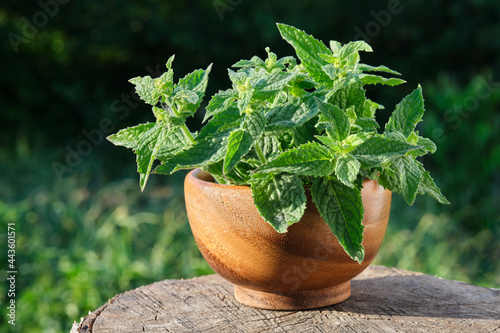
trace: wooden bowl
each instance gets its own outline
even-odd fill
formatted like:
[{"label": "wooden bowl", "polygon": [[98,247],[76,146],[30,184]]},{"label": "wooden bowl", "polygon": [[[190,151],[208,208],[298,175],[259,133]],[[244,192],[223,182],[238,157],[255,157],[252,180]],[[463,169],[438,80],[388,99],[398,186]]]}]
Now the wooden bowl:
[{"label": "wooden bowl", "polygon": [[350,280],[361,272],[371,263],[379,249],[385,234],[390,212],[391,192],[386,190],[375,181],[371,180],[363,182],[362,199],[365,211],[363,223],[365,227],[363,243],[365,250],[365,259],[360,265],[348,256],[318,212],[307,190],[307,208],[301,221],[289,227],[287,232],[282,234],[275,231],[260,215],[254,204],[249,187],[217,184],[211,175],[199,169],[190,172],[185,178],[185,196],[187,213],[193,234],[201,253],[212,268],[221,276],[235,285],[234,293],[238,301],[249,306],[268,309],[285,310],[317,308],[341,302],[350,296]]}]

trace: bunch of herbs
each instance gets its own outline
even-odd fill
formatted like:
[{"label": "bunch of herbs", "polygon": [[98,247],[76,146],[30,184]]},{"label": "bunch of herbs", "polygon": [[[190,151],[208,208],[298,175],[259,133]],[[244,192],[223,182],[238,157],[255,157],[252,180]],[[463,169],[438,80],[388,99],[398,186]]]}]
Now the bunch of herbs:
[{"label": "bunch of herbs", "polygon": [[[402,194],[408,204],[412,205],[417,194],[429,194],[441,203],[449,203],[416,157],[435,152],[437,146],[430,140],[421,136],[415,129],[424,112],[424,101],[420,85],[397,104],[382,133],[375,117],[376,111],[384,107],[366,97],[365,86],[376,84],[392,86],[406,82],[398,78],[381,76],[373,73],[396,75],[401,74],[384,66],[371,66],[360,62],[360,52],[372,52],[372,48],[364,41],[351,42],[344,45],[332,40],[328,46],[305,32],[288,25],[277,24],[283,38],[292,45],[300,62],[293,56],[279,58],[266,47],[268,57],[264,60],[256,56],[248,60],[240,60],[228,70],[232,88],[218,92],[211,98],[206,109],[203,128],[197,133],[192,133],[186,125],[186,118],[193,116],[200,107],[207,86],[211,65],[205,70],[200,69],[188,74],[175,83],[172,66],[173,56],[166,62],[167,71],[157,79],[148,76],[131,79],[140,98],[150,105],[157,121],[124,129],[107,138],[115,144],[133,149],[136,154],[141,189],[145,186],[150,173],[171,174],[180,169],[200,168],[212,174],[216,181],[222,184],[250,186],[255,204],[263,218],[279,232],[284,233],[290,225],[299,222],[306,208],[305,185],[310,185],[312,198],[320,214],[351,258],[361,263],[364,258],[362,221],[364,213],[360,192],[365,179],[375,179],[387,189]],[[156,160],[161,163],[153,169]]]}]

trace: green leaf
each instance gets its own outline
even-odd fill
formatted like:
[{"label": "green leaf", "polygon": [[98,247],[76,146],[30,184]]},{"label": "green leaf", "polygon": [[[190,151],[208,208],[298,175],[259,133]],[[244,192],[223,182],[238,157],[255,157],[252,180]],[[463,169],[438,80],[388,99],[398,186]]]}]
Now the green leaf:
[{"label": "green leaf", "polygon": [[355,148],[351,153],[362,163],[363,167],[368,168],[379,166],[393,157],[402,156],[408,152],[420,148],[419,146],[414,146],[406,142],[393,140],[377,136],[373,136]]},{"label": "green leaf", "polygon": [[115,145],[122,146],[136,150],[139,146],[139,139],[140,135],[152,129],[156,125],[153,123],[147,123],[141,124],[136,126],[123,129],[116,133],[107,137],[107,139]]},{"label": "green leaf", "polygon": [[256,67],[260,67],[265,68],[266,66],[265,62],[259,57],[258,56],[254,56],[249,60],[241,60],[236,63],[232,65],[232,67],[239,68]]},{"label": "green leaf", "polygon": [[356,180],[361,164],[355,157],[350,154],[346,154],[340,156],[337,161],[335,169],[335,173],[340,181],[344,184],[350,187],[354,187],[353,182]]},{"label": "green leaf", "polygon": [[223,111],[228,109],[234,102],[238,97],[238,95],[236,91],[232,89],[227,89],[229,90],[222,91],[214,95],[209,102],[208,106],[206,108],[206,112],[204,117],[203,122],[207,121],[209,118]]},{"label": "green leaf", "polygon": [[362,41],[352,41],[345,45],[335,54],[340,60],[341,61],[343,61],[349,57],[354,53],[360,51],[373,52],[373,50],[370,45],[366,43],[367,42],[360,40]]},{"label": "green leaf", "polygon": [[403,134],[407,137],[413,132],[418,122],[420,122],[424,112],[424,101],[420,84],[418,88],[408,95],[398,104],[397,104],[394,112],[389,119],[386,128],[386,132],[397,131]]},{"label": "green leaf", "polygon": [[[189,90],[180,89],[176,89],[174,93],[173,99],[179,101],[183,100],[188,103],[191,104],[196,105],[200,102],[198,94],[196,92]],[[181,108],[180,112],[184,111]],[[185,107],[184,104],[183,107]]]},{"label": "green leaf", "polygon": [[336,150],[334,151],[340,150],[340,143],[337,141],[328,136],[324,136],[316,135],[315,138],[322,143],[327,146],[331,149]]},{"label": "green leaf", "polygon": [[271,136],[263,135],[258,142],[259,145],[262,151],[264,156],[266,159],[270,159],[274,154],[280,154],[282,151],[280,142],[275,136]]},{"label": "green leaf", "polygon": [[406,83],[406,81],[401,79],[395,78],[385,78],[380,76],[374,75],[364,74],[360,74],[359,77],[362,83],[365,84],[379,84],[391,86],[394,86]]},{"label": "green leaf", "polygon": [[171,69],[172,68],[172,64],[175,57],[175,55],[173,55],[167,60],[166,67],[167,69]]},{"label": "green leaf", "polygon": [[178,95],[189,102],[187,103],[181,103],[179,106],[179,110],[180,114],[186,117],[193,115],[199,107],[201,103],[205,93],[208,82],[208,78],[212,67],[210,64],[206,70],[199,69],[192,72],[186,75],[186,76],[179,80],[179,83],[176,89],[175,98]]},{"label": "green leaf", "polygon": [[320,113],[319,121],[317,127],[326,129],[327,132],[330,137],[335,140],[340,141],[344,140],[349,134],[350,130],[350,124],[348,116],[341,110],[337,106],[327,103],[322,102],[320,99],[316,98],[315,99],[319,109]]},{"label": "green leaf", "polygon": [[416,157],[424,155],[428,153],[429,153],[433,154],[437,149],[437,148],[435,144],[432,140],[418,136],[416,141],[416,145],[423,147],[410,152],[407,154]]},{"label": "green leaf", "polygon": [[247,130],[252,137],[254,142],[260,139],[261,136],[264,132],[266,125],[266,120],[262,112],[257,110],[253,110],[246,113],[242,126],[246,130]]},{"label": "green leaf", "polygon": [[411,206],[415,200],[420,183],[422,179],[422,171],[419,166],[417,162],[412,158],[408,156],[402,156],[392,161],[397,171],[396,176],[399,177],[400,187],[405,200]]},{"label": "green leaf", "polygon": [[265,119],[261,112],[257,111],[253,111],[247,113],[240,129],[231,132],[228,139],[228,148],[224,160],[224,173],[226,174],[240,161],[242,157],[246,155],[254,144],[259,140],[264,131],[265,125]]},{"label": "green leaf", "polygon": [[259,78],[256,82],[252,84],[254,91],[252,96],[255,100],[260,101],[270,99],[285,88],[289,82],[293,80],[297,74],[278,71],[265,76],[263,78]]},{"label": "green leaf", "polygon": [[239,111],[235,105],[231,105],[226,109],[214,115],[212,119],[202,128],[200,132],[196,137],[196,141],[201,141],[213,136],[217,136],[219,132],[224,132],[228,133],[239,127],[242,121]]},{"label": "green leaf", "polygon": [[359,263],[363,261],[365,253],[362,244],[364,227],[362,223],[364,212],[360,189],[349,187],[334,179],[326,177],[322,177],[314,180],[311,190],[312,197],[321,216],[332,231],[348,255]]},{"label": "green leaf", "polygon": [[382,171],[379,176],[378,179],[379,184],[383,186],[384,188],[389,190],[395,193],[403,194],[402,184],[401,183],[400,178],[396,175],[397,171],[395,166],[394,165],[390,165],[388,166],[383,168]]},{"label": "green leaf", "polygon": [[304,188],[302,182],[298,176],[292,175],[254,174],[250,180],[253,198],[256,206],[264,220],[271,224],[276,231],[280,233],[286,232],[288,227],[294,223],[299,222],[304,213],[306,206],[306,197]]},{"label": "green leaf", "polygon": [[201,100],[204,96],[208,82],[208,78],[212,67],[211,63],[206,70],[199,69],[192,72],[186,75],[180,79],[178,85],[181,89],[188,90],[196,92]]},{"label": "green leaf", "polygon": [[143,190],[147,182],[153,163],[156,158],[159,149],[161,145],[164,141],[167,128],[161,123],[156,125],[146,132],[142,134],[139,138],[139,143],[138,147],[136,151],[137,169],[140,175],[140,185],[142,190]]},{"label": "green leaf", "polygon": [[284,152],[272,160],[263,165],[255,171],[258,173],[287,172],[298,175],[319,177],[332,174],[334,172],[335,166],[332,160],[332,156],[327,148],[317,143],[308,143]]},{"label": "green leaf", "polygon": [[252,137],[248,131],[244,129],[238,129],[230,133],[228,140],[228,146],[226,154],[224,160],[224,167],[223,169],[224,173],[228,173],[240,160],[243,156],[247,154],[250,149],[252,145],[253,141]]},{"label": "green leaf", "polygon": [[233,129],[234,128],[228,128],[216,132],[212,135],[207,135],[201,139],[197,137],[195,143],[187,149],[182,151],[168,160],[164,162],[154,170],[154,173],[161,174],[170,174],[180,169],[186,169],[198,167],[203,167],[209,164],[218,162],[224,158],[227,150],[227,138]]},{"label": "green leaf", "polygon": [[376,66],[376,67],[365,64],[359,64],[358,67],[358,69],[364,72],[383,72],[396,75],[402,75],[398,72],[393,70],[388,68],[388,67],[382,65],[380,66]]},{"label": "green leaf", "polygon": [[164,141],[160,145],[157,152],[156,159],[162,161],[166,161],[181,151],[186,149],[190,147],[191,143],[186,137],[179,126],[171,126],[166,132]]},{"label": "green leaf", "polygon": [[241,92],[239,98],[237,102],[237,106],[242,116],[250,104],[252,97],[254,93],[254,89],[248,89],[250,90],[245,90]]},{"label": "green leaf", "polygon": [[304,125],[307,121],[317,115],[318,111],[317,104],[313,103],[305,103],[300,99],[292,96],[286,103],[280,104],[272,108],[266,113],[267,127],[266,129],[270,131],[281,131]]},{"label": "green leaf", "polygon": [[365,91],[361,82],[358,81],[353,83],[343,86],[335,92],[329,102],[334,105],[338,106],[340,109],[345,110],[354,105],[357,117],[362,117],[364,112],[364,104],[366,99],[365,95]]},{"label": "green leaf", "polygon": [[370,100],[371,99],[366,99],[365,101],[364,108],[363,117],[371,118],[375,118],[376,111],[380,109],[384,109],[384,106]]},{"label": "green leaf", "polygon": [[366,141],[373,136],[375,132],[359,132],[361,133],[352,134],[347,137],[343,142],[347,145],[351,146],[353,149]]},{"label": "green leaf", "polygon": [[450,204],[450,203],[447,199],[441,192],[434,182],[429,172],[428,172],[424,170],[422,180],[419,185],[418,192],[418,194],[428,194],[435,198],[439,203],[444,204]]},{"label": "green leaf", "polygon": [[283,24],[277,24],[279,30],[282,36],[288,43],[292,45],[302,63],[313,79],[319,83],[327,82],[331,82],[329,76],[323,71],[322,67],[328,63],[320,57],[319,54],[333,54],[322,42],[307,34],[303,31],[291,26]]},{"label": "green leaf", "polygon": [[153,106],[157,104],[161,95],[161,90],[155,86],[155,80],[148,76],[143,77],[138,77],[130,79],[129,82],[135,85],[136,92],[142,100],[148,104],[153,105]]},{"label": "green leaf", "polygon": [[380,127],[376,120],[372,118],[357,118],[355,122],[356,125],[361,127],[361,131],[366,132],[371,132],[375,131]]}]

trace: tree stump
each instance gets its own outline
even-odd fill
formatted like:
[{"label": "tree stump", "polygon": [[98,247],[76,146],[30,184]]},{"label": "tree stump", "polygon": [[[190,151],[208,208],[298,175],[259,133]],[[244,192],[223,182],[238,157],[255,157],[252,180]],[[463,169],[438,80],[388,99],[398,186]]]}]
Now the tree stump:
[{"label": "tree stump", "polygon": [[276,311],[251,308],[238,303],[233,297],[233,285],[216,275],[205,276],[186,280],[165,280],[117,295],[107,303],[84,318],[79,325],[75,323],[71,332],[91,332],[95,333],[114,332],[279,332],[436,332],[500,332],[500,290],[484,288],[414,272],[377,266],[371,266],[352,281],[352,296],[347,300],[338,304],[313,310],[299,311]]}]

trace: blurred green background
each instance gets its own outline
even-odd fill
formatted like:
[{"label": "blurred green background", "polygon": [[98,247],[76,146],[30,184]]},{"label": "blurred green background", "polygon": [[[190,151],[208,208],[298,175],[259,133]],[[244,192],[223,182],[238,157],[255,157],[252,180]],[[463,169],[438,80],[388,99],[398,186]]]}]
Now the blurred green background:
[{"label": "blurred green background", "polygon": [[[171,177],[153,176],[144,193],[140,193],[133,152],[114,146],[102,138],[121,128],[154,119],[149,108],[137,102],[128,79],[140,75],[159,75],[170,55],[175,54],[174,68],[178,77],[214,62],[207,95],[229,87],[226,69],[239,59],[265,55],[266,45],[280,56],[292,54],[292,48],[280,38],[275,22],[289,23],[324,41],[366,39],[376,52],[362,55],[363,62],[375,65],[384,64],[402,73],[408,84],[394,88],[370,87],[369,96],[387,108],[378,114],[383,123],[396,103],[420,83],[423,87],[427,111],[419,131],[437,142],[438,152],[422,160],[452,204],[440,207],[432,198],[421,197],[409,208],[399,196],[394,197],[388,233],[376,263],[435,275],[488,287],[500,287],[500,215],[500,146],[497,133],[500,128],[500,14],[500,2],[493,0],[457,1],[300,1],[194,0],[182,1],[44,0],[36,2],[5,0],[0,4],[1,58],[0,87],[0,201],[2,282],[7,268],[7,223],[16,223],[16,327],[6,321],[7,282],[0,285],[0,332],[67,332],[76,320],[99,307],[115,294],[162,279],[186,278],[211,272],[194,244],[183,206],[182,173]],[[196,130],[197,119],[189,124]]]}]

